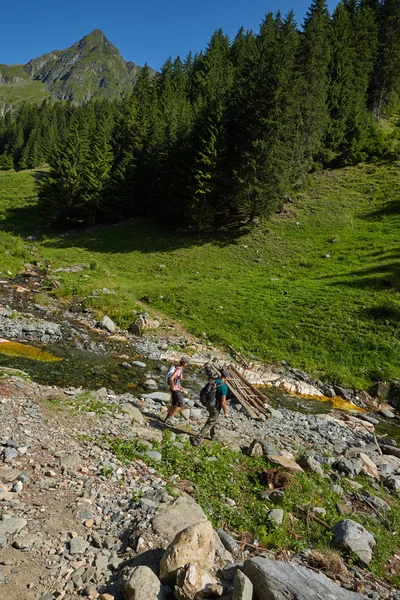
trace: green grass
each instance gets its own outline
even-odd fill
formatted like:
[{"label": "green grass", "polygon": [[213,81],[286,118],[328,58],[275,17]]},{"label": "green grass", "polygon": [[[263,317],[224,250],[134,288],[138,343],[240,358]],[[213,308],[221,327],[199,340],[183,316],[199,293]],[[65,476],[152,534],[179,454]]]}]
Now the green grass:
[{"label": "green grass", "polygon": [[[289,474],[283,503],[284,519],[282,526],[277,526],[268,520],[267,511],[275,507],[260,494],[267,487],[263,477],[264,470],[277,467],[264,458],[249,457],[230,450],[218,443],[212,443],[195,449],[187,441],[183,448],[175,448],[169,432],[165,432],[161,448],[162,460],[154,464],[146,458],[161,474],[168,478],[174,477],[192,482],[195,487],[194,497],[203,508],[216,528],[224,524],[232,532],[239,534],[245,541],[256,537],[263,547],[278,550],[284,548],[298,551],[305,548],[328,549],[332,547],[332,535],[330,530],[325,528],[300,511],[298,507],[311,512],[313,507],[324,507],[327,513],[322,519],[331,527],[341,520],[335,504],[341,501],[341,496],[333,492],[330,479],[307,473]],[[383,487],[378,491],[371,489],[367,477],[357,477],[366,490],[378,495],[390,503],[391,509],[383,522],[374,516],[353,512],[348,517],[360,523],[376,536],[376,544],[370,569],[379,576],[385,577],[388,558],[399,548],[399,541],[394,533],[399,531],[400,521],[400,499],[388,495]],[[113,438],[109,442],[116,455],[122,460],[131,461],[144,456],[137,442]],[[350,486],[341,482],[347,493],[352,494]],[[232,507],[225,501],[224,497],[236,501]],[[213,456],[216,460],[206,460]]]},{"label": "green grass", "polygon": [[[273,216],[271,221],[248,233],[201,236],[167,232],[139,220],[65,236],[52,236],[44,240],[40,248],[41,255],[52,262],[53,268],[78,263],[91,265],[86,271],[74,274],[60,274],[62,284],[57,293],[65,299],[75,295],[102,314],[106,313],[124,327],[130,322],[137,300],[144,299],[149,309],[159,311],[175,319],[196,335],[221,345],[230,344],[249,357],[254,356],[267,361],[286,361],[315,375],[347,385],[365,387],[377,378],[400,378],[400,344],[399,339],[400,291],[389,282],[400,282],[399,255],[400,182],[398,162],[388,164],[359,166],[325,172],[311,177],[307,188],[285,205],[287,213]],[[0,210],[5,211],[2,228],[33,232],[39,221],[32,211],[34,202],[29,181],[35,174],[6,172],[0,175]],[[90,298],[93,291],[105,287],[116,293]]]},{"label": "green grass", "polygon": [[0,86],[0,106],[5,104],[10,105],[15,105],[24,102],[40,103],[46,98],[48,98],[50,94],[48,86],[42,82],[33,80],[24,69],[24,65],[8,65],[0,64],[0,75],[12,80],[7,83]]}]

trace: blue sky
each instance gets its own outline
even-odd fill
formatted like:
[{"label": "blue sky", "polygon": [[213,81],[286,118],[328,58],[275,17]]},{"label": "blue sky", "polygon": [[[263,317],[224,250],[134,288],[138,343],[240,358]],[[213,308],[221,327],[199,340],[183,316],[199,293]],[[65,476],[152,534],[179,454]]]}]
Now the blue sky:
[{"label": "blue sky", "polygon": [[[142,66],[145,62],[157,70],[169,56],[185,56],[191,49],[194,53],[204,48],[213,32],[220,27],[232,38],[240,27],[256,30],[267,12],[280,10],[284,15],[292,8],[300,25],[312,0],[201,0],[195,1],[173,0],[142,0],[138,1],[118,0],[69,0],[62,2],[51,0],[4,0],[0,25],[0,63],[7,64],[25,63],[32,59],[56,49],[65,49],[95,29],[102,29],[106,36],[120,51],[125,60],[131,60]],[[330,1],[329,6],[332,11],[337,2]]]}]

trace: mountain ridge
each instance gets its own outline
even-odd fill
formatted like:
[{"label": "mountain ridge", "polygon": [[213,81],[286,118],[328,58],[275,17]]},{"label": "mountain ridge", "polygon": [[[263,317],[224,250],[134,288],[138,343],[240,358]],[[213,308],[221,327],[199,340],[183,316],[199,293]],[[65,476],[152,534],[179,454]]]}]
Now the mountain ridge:
[{"label": "mountain ridge", "polygon": [[135,82],[142,67],[131,61],[125,61],[116,46],[111,43],[100,29],[95,29],[68,48],[61,50],[55,50],[32,59],[24,65],[10,65],[0,64],[0,112],[6,112],[22,102],[30,101],[38,102],[46,98],[54,100],[65,100],[80,104],[95,97],[117,99],[129,92]]}]

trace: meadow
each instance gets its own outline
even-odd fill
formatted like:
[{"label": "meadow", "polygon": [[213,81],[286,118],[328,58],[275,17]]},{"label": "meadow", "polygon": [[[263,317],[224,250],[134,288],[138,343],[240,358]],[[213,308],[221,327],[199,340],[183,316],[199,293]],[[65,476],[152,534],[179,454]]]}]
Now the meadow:
[{"label": "meadow", "polygon": [[[24,236],[40,234],[40,241],[34,241],[36,260],[49,261],[53,269],[74,264],[86,264],[85,270],[77,273],[58,273],[62,284],[53,292],[66,301],[75,296],[102,315],[106,314],[123,327],[132,321],[132,311],[145,304],[147,312],[157,311],[169,316],[193,334],[222,347],[230,344],[247,356],[267,361],[287,361],[291,366],[303,369],[322,379],[357,387],[367,387],[377,379],[400,378],[399,326],[400,308],[399,230],[400,204],[399,161],[329,170],[310,176],[307,186],[289,198],[280,213],[251,230],[198,235],[190,232],[171,232],[139,220],[70,233],[56,233],[44,228],[36,203],[38,172],[0,172],[0,251],[3,257],[0,269],[3,276],[15,275],[32,257],[32,242],[24,240]],[[105,287],[116,293],[93,296],[93,291]]]}]

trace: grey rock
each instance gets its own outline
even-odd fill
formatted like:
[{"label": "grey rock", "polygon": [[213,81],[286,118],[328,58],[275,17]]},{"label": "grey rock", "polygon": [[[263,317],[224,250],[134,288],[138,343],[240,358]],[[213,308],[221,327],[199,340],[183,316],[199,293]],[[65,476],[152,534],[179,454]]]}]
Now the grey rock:
[{"label": "grey rock", "polygon": [[225,549],[233,555],[237,555],[239,552],[239,546],[233,537],[226,533],[223,529],[219,528],[216,532],[223,545]]},{"label": "grey rock", "polygon": [[0,538],[5,538],[9,535],[11,535],[20,531],[27,525],[27,520],[23,518],[13,517],[7,518],[3,516],[2,520],[0,523]]},{"label": "grey rock", "polygon": [[147,456],[151,459],[157,462],[160,462],[162,459],[162,455],[160,452],[153,450],[149,450],[147,451],[146,452],[146,456]]},{"label": "grey rock", "polygon": [[281,411],[270,406],[269,405],[268,409],[272,417],[276,419],[283,419],[284,417],[283,413]]},{"label": "grey rock", "polygon": [[253,584],[255,597],[259,600],[357,600],[367,600],[366,596],[344,589],[334,584],[326,577],[297,564],[277,561],[259,557],[255,557],[246,561],[243,569],[245,574]]},{"label": "grey rock", "polygon": [[324,474],[323,470],[320,464],[316,459],[311,456],[301,456],[297,461],[300,466],[306,471],[315,473],[321,476],[325,475]]},{"label": "grey rock", "polygon": [[396,417],[395,416],[393,412],[385,408],[381,408],[379,412],[386,418],[392,419]]},{"label": "grey rock", "polygon": [[144,363],[140,361],[132,361],[132,366],[135,366],[139,368],[146,368],[147,365]]},{"label": "grey rock", "polygon": [[207,519],[205,514],[199,505],[188,495],[184,495],[177,498],[171,503],[161,505],[152,521],[152,527],[155,533],[159,535],[169,542],[175,538],[176,534],[191,525],[198,523]]},{"label": "grey rock", "polygon": [[378,512],[386,512],[390,511],[390,507],[389,504],[379,497],[377,496],[373,495],[368,497],[368,500],[374,507]]},{"label": "grey rock", "polygon": [[4,454],[4,462],[8,463],[13,461],[14,459],[18,457],[18,451],[13,448],[6,448],[4,451],[3,456]]},{"label": "grey rock", "polygon": [[395,457],[400,458],[400,448],[390,445],[381,445],[381,447],[383,454],[388,455],[397,456]]},{"label": "grey rock", "polygon": [[361,561],[365,564],[369,564],[372,559],[372,552],[376,543],[375,539],[372,534],[365,529],[362,525],[350,519],[346,519],[339,522],[331,529],[334,536],[334,543],[337,547],[356,554]]},{"label": "grey rock", "polygon": [[[384,486],[391,490],[395,492],[400,493],[400,476],[392,475],[387,476],[383,481]],[[1,530],[0,533],[1,535]]]},{"label": "grey rock", "polygon": [[273,509],[269,511],[268,510],[267,517],[268,519],[274,522],[278,525],[281,525],[283,521],[284,511],[281,509]]},{"label": "grey rock", "polygon": [[349,475],[354,476],[360,473],[362,468],[362,465],[359,459],[354,458],[352,459],[340,459],[334,462],[332,467],[340,472],[345,473]]},{"label": "grey rock", "polygon": [[162,404],[169,403],[171,398],[170,393],[160,392],[162,391],[156,391],[158,392],[154,392],[146,394],[142,394],[143,399],[144,398],[149,398],[155,402],[158,402]]},{"label": "grey rock", "polygon": [[232,600],[252,600],[253,596],[253,585],[250,580],[242,571],[238,569],[235,574],[234,585],[233,589]]},{"label": "grey rock", "polygon": [[22,550],[26,550],[31,549],[34,544],[37,540],[38,539],[36,535],[34,534],[19,534],[16,538],[12,544],[14,548]]},{"label": "grey rock", "polygon": [[89,543],[83,538],[81,537],[77,537],[72,539],[71,538],[70,545],[70,551],[69,549],[71,555],[79,554],[83,554],[87,549],[89,547]]},{"label": "grey rock", "polygon": [[158,503],[155,502],[146,498],[141,498],[140,503],[141,508],[147,512],[154,512],[156,511],[158,507]]},{"label": "grey rock", "polygon": [[164,600],[166,596],[164,588],[158,578],[150,568],[146,566],[139,566],[133,568],[124,587],[124,596],[125,600]]},{"label": "grey rock", "polygon": [[146,421],[146,419],[139,409],[131,404],[132,403],[126,402],[128,403],[123,403],[120,407],[120,409],[130,417],[130,419],[140,424],[141,425],[145,425]]},{"label": "grey rock", "polygon": [[116,329],[116,325],[114,323],[109,317],[105,316],[104,316],[100,323],[100,326],[104,329],[105,329],[111,333],[115,333]]}]

